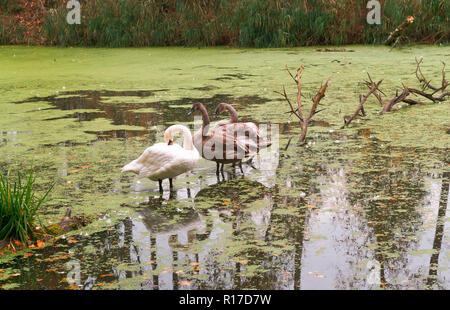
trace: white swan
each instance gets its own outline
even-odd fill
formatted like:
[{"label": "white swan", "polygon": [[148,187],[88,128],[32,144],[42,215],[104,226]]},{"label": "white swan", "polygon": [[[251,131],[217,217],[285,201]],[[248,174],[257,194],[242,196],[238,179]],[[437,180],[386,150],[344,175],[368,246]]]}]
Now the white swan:
[{"label": "white swan", "polygon": [[[141,156],[123,167],[120,171],[125,172],[134,172],[141,178],[148,178],[154,181],[158,180],[160,193],[162,190],[162,180],[169,178],[170,188],[173,189],[172,179],[177,176],[193,169],[200,157],[198,151],[193,147],[192,136],[189,129],[185,126],[181,125],[172,125],[165,130],[164,135],[164,143],[157,143],[146,149]],[[184,137],[183,147],[173,143],[174,134],[182,133]]]}]

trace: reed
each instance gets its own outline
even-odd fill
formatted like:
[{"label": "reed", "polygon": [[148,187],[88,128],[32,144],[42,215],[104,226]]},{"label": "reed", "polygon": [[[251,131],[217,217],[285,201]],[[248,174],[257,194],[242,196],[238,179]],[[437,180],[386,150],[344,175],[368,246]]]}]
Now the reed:
[{"label": "reed", "polygon": [[9,173],[5,175],[0,174],[0,240],[10,239],[20,241],[27,246],[29,240],[36,241],[37,237],[36,232],[37,212],[43,203],[53,186],[53,184],[41,198],[36,198],[34,186],[35,177],[32,169],[25,178],[20,172],[14,182]]},{"label": "reed", "polygon": [[[416,17],[414,23],[405,34],[412,43],[448,43],[450,39],[450,0],[380,0],[382,7],[382,25],[368,25],[366,19],[367,12],[366,1],[358,0],[270,0],[264,1],[252,0],[81,0],[82,25],[69,25],[66,21],[67,10],[65,0],[47,0],[43,9],[41,5],[36,8],[45,10],[39,37],[43,39],[42,44],[68,46],[104,46],[108,47],[141,46],[203,46],[226,45],[248,47],[282,47],[320,45],[363,44],[380,44],[386,39],[390,31],[394,30],[409,15]],[[12,32],[13,38],[2,35],[0,26],[0,39],[13,42],[27,42],[26,38],[20,38],[19,31]],[[5,6],[2,14],[9,14],[10,10]]]}]

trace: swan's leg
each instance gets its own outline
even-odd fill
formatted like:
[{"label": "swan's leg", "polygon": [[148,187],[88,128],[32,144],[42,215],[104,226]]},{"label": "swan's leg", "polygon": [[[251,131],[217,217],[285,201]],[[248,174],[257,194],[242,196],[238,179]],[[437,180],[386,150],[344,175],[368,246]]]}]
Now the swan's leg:
[{"label": "swan's leg", "polygon": [[162,181],[161,179],[158,180],[159,184],[159,191],[162,193],[163,192]]},{"label": "swan's leg", "polygon": [[[189,187],[187,187],[187,197],[189,198],[193,198],[191,196],[191,192]],[[187,182],[188,185],[191,183]]]},{"label": "swan's leg", "polygon": [[255,156],[252,157],[248,160],[245,162],[243,162],[249,165],[252,165],[253,161],[253,160]]},{"label": "swan's leg", "polygon": [[243,171],[242,165],[242,161],[240,161],[239,164],[239,166],[241,173],[245,173]]},{"label": "swan's leg", "polygon": [[169,179],[170,189],[172,192],[173,188],[173,181],[170,177]]},{"label": "swan's leg", "polygon": [[224,163],[222,163],[220,170],[223,174],[224,168]]},{"label": "swan's leg", "polygon": [[216,173],[218,176],[219,172],[219,162],[216,162]]}]

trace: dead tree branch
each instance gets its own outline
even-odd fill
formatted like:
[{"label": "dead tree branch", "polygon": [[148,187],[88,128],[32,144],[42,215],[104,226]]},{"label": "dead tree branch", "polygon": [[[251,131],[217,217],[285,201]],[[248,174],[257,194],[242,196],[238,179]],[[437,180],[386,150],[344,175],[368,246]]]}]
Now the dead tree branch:
[{"label": "dead tree branch", "polygon": [[306,139],[308,124],[314,115],[322,111],[323,110],[317,110],[318,105],[319,105],[321,100],[325,97],[325,93],[328,86],[332,78],[331,75],[324,85],[323,84],[314,98],[313,99],[313,103],[309,115],[305,117],[303,113],[302,94],[302,89],[301,80],[304,67],[301,65],[297,71],[296,77],[291,72],[286,65],[286,69],[291,77],[295,82],[297,86],[297,108],[295,109],[293,104],[289,99],[287,95],[284,86],[283,88],[283,92],[274,91],[280,95],[289,103],[290,111],[291,115],[295,115],[299,120],[301,126],[302,132],[298,142],[304,142]]},{"label": "dead tree branch", "polygon": [[344,118],[344,124],[343,128],[347,126],[356,118],[357,118],[361,111],[363,116],[365,116],[365,113],[363,107],[364,104],[367,100],[371,94],[375,94],[378,89],[379,86],[382,82],[382,80],[375,84],[370,78],[370,75],[369,78],[371,83],[370,90],[364,97],[360,98],[360,102],[357,109],[351,117],[347,119]]},{"label": "dead tree branch", "polygon": [[[430,89],[434,91],[431,95],[428,95],[428,99],[435,101],[437,101],[432,99],[433,96],[438,93],[441,92],[443,93],[445,90],[450,84],[446,79],[446,66],[445,62],[441,62],[443,63],[442,76],[441,86],[439,87],[438,87],[431,85],[431,80],[427,80],[424,75],[420,67],[421,64],[423,60],[422,57],[419,62],[416,57],[416,65],[417,63],[416,72],[416,76],[419,82],[422,86],[422,94],[425,90]],[[436,100],[439,101],[439,99]]]},{"label": "dead tree branch", "polygon": [[450,98],[450,92],[446,92],[448,93],[443,93],[439,98],[438,96],[439,101],[444,101],[445,99],[445,97],[449,96]]},{"label": "dead tree branch", "polygon": [[[415,74],[419,82],[422,86],[422,90],[424,90],[428,88],[437,91],[435,90],[439,89],[431,85],[431,80],[427,80],[424,75],[420,67],[421,62],[422,64],[423,58],[421,58],[419,62],[416,57],[415,60],[417,65]],[[445,78],[445,74],[444,72],[444,76]]]},{"label": "dead tree branch", "polygon": [[385,40],[384,44],[387,45],[391,44],[394,40],[395,41],[395,45],[399,42],[400,38],[402,35],[402,33],[407,27],[408,26],[413,23],[414,19],[414,17],[410,16],[408,16],[394,31],[390,33],[389,37]]},{"label": "dead tree branch", "polygon": [[396,96],[390,100],[385,103],[382,111],[381,114],[384,114],[390,111],[394,105],[406,99],[406,98],[410,93],[410,89],[403,85],[403,90],[401,94],[399,95],[397,90]]},{"label": "dead tree branch", "polygon": [[[386,95],[378,88],[380,81],[376,85],[368,73],[369,80],[364,83],[371,91],[368,95],[373,94],[377,99],[383,108],[380,114],[384,114],[391,111],[395,104],[400,102],[404,102],[410,105],[414,105],[421,104],[421,102],[408,98],[409,95],[421,96],[433,102],[441,102],[450,96],[450,92],[444,92],[450,84],[446,79],[446,65],[443,61],[442,78],[441,87],[436,87],[431,85],[431,81],[426,78],[423,73],[420,66],[423,60],[422,57],[419,61],[416,57],[416,69],[415,74],[419,82],[422,86],[422,90],[408,87],[403,84],[403,91],[399,94],[397,90],[395,97],[387,101],[383,100],[380,94]],[[344,127],[349,124],[352,120],[358,116],[359,112],[362,108],[362,106],[367,99],[364,96],[365,100],[360,100],[360,105],[352,117],[345,119]],[[432,90],[432,93],[427,93],[426,89]],[[436,95],[441,91],[441,95]]]}]

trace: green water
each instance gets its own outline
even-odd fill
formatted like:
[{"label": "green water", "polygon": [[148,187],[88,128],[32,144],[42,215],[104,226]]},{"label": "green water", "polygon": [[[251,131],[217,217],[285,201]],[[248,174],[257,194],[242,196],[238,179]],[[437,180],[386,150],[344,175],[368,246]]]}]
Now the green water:
[{"label": "green water", "polygon": [[[368,71],[374,80],[383,79],[382,90],[391,98],[403,83],[418,88],[415,76],[415,57],[424,57],[422,72],[436,84],[440,84],[442,64],[450,55],[450,48],[420,46],[391,51],[383,47],[351,46],[352,52],[317,52],[315,48],[283,49],[177,48],[125,49],[104,49],[0,47],[0,167],[2,171],[34,167],[38,177],[38,188],[43,191],[52,181],[56,184],[41,216],[45,224],[59,221],[69,206],[75,215],[82,214],[99,218],[91,224],[24,258],[22,253],[0,256],[0,284],[2,288],[57,289],[69,288],[74,274],[80,277],[72,288],[87,289],[119,288],[124,289],[394,289],[449,288],[450,237],[448,212],[450,111],[448,102],[409,106],[381,116],[379,103],[372,97],[365,106],[367,116],[342,129],[344,116],[354,113],[360,95],[367,92],[363,83]],[[193,127],[193,118],[186,115],[192,103],[202,101],[211,113],[219,102],[227,102],[236,107],[242,120],[279,125],[279,164],[272,169],[263,169],[265,159],[256,159],[256,170],[244,164],[244,174],[227,167],[223,176],[216,176],[214,163],[202,159],[195,170],[174,180],[175,193],[170,196],[166,182],[164,195],[160,198],[157,183],[120,173],[121,167],[138,156],[147,146],[162,140],[163,131],[171,124],[180,123]],[[303,89],[307,110],[315,93],[332,73],[333,78],[322,104],[323,111],[315,116],[308,133],[310,145],[299,147],[294,143],[300,132],[298,123],[286,113],[289,109],[274,91],[285,87],[293,100],[297,90],[283,67],[294,69],[304,64]]]}]

